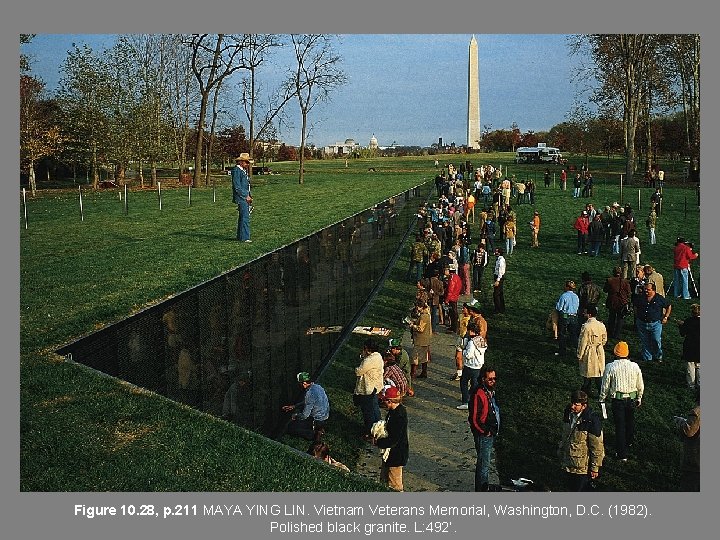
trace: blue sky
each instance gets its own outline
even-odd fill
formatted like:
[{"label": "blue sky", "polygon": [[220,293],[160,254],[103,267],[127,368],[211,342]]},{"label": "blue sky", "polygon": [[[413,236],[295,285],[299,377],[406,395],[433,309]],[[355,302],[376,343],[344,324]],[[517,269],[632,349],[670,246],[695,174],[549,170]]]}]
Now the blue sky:
[{"label": "blue sky", "polygon": [[[329,103],[320,105],[311,112],[309,142],[322,146],[352,138],[365,146],[374,133],[381,146],[393,144],[428,146],[442,137],[445,143],[466,144],[467,73],[469,34],[436,35],[432,34],[368,35],[347,34],[339,36],[336,48],[343,58],[342,68],[348,77],[347,84],[334,92]],[[478,34],[480,77],[481,130],[486,125],[494,129],[508,129],[516,121],[521,130],[544,131],[563,121],[572,107],[577,89],[572,82],[581,60],[569,55],[565,35]],[[24,50],[33,57],[32,71],[44,79],[51,90],[59,79],[58,70],[73,42],[100,49],[113,43],[109,35],[78,35],[38,34]],[[281,133],[281,138],[289,144],[298,145],[300,141],[300,117],[295,104],[288,112],[292,126]],[[279,77],[282,67],[274,71],[269,70],[263,74],[269,81]],[[290,56],[279,56],[277,64],[288,65]]]}]

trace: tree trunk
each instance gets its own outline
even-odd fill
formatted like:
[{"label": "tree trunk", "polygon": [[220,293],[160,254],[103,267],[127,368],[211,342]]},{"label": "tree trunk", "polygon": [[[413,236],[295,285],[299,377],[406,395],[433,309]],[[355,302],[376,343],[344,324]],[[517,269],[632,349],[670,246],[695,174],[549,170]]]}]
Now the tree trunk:
[{"label": "tree trunk", "polygon": [[33,198],[36,194],[37,189],[34,165],[34,160],[31,159],[29,169],[29,184]]},{"label": "tree trunk", "polygon": [[156,188],[157,184],[157,164],[154,158],[153,158],[150,165],[151,167],[151,186]]},{"label": "tree trunk", "polygon": [[97,145],[93,142],[92,159],[92,164],[93,182],[92,184],[93,190],[97,190],[99,182],[99,174],[97,156]]},{"label": "tree trunk", "polygon": [[192,187],[197,187],[200,181],[201,175],[203,151],[204,123],[207,109],[208,93],[203,93],[201,101],[200,111],[197,126],[197,136],[195,152],[195,168],[193,176]]},{"label": "tree trunk", "polygon": [[299,177],[299,184],[304,184],[304,154],[306,134],[307,122],[307,112],[305,109],[302,113],[301,141],[299,162],[300,166]]}]

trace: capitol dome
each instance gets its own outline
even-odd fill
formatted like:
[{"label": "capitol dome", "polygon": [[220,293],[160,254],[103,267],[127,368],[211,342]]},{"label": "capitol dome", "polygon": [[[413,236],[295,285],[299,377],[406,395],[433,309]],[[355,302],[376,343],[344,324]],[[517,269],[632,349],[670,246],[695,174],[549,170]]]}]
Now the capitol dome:
[{"label": "capitol dome", "polygon": [[377,148],[378,146],[378,142],[375,136],[373,135],[370,140],[369,147],[370,148]]}]

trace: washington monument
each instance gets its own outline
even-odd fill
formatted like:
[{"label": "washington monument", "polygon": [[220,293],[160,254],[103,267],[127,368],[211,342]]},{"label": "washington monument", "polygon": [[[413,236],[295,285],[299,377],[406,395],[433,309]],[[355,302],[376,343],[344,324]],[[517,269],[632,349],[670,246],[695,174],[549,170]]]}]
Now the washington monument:
[{"label": "washington monument", "polygon": [[469,49],[468,76],[468,109],[467,132],[467,148],[480,149],[480,114],[479,91],[478,54],[478,46],[474,34],[470,40]]}]

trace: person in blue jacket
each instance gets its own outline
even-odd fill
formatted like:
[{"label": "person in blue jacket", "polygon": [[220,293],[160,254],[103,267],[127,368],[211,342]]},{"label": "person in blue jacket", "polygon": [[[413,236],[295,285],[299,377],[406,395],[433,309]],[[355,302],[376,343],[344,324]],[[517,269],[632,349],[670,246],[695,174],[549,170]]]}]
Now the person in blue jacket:
[{"label": "person in blue jacket", "polygon": [[250,242],[250,210],[252,202],[252,198],[250,192],[250,183],[248,173],[248,169],[252,161],[248,153],[242,153],[235,159],[236,165],[231,172],[233,195],[233,200],[238,206],[238,215],[237,241]]}]

